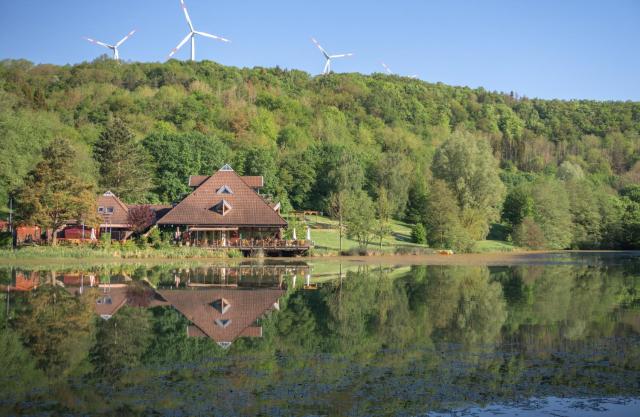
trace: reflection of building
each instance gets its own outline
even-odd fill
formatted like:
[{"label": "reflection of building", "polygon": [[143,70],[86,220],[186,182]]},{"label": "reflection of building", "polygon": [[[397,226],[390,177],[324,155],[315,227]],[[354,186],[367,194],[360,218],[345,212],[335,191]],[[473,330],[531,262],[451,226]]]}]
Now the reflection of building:
[{"label": "reflection of building", "polygon": [[128,293],[129,285],[126,283],[127,279],[120,276],[109,277],[101,281],[101,277],[94,274],[67,273],[62,275],[62,281],[67,291],[72,294],[77,296],[81,296],[89,291],[97,291],[98,295],[96,299],[94,307],[95,313],[105,320],[110,319],[121,308],[128,303]]},{"label": "reflection of building", "polygon": [[236,289],[227,288],[223,289],[189,290],[162,290],[157,293],[187,318],[192,324],[188,326],[187,331],[188,335],[194,337],[209,337],[223,347],[227,347],[239,337],[262,337],[262,328],[256,324],[256,321],[269,311],[279,309],[279,298],[283,296],[285,291],[281,289]]},{"label": "reflection of building", "polygon": [[305,275],[310,274],[310,267],[305,264],[255,264],[251,263],[243,264],[232,266],[222,266],[202,267],[179,269],[173,271],[174,285],[190,287],[237,287],[260,288],[271,288],[276,287],[280,288],[284,286],[284,280],[286,276]]},{"label": "reflection of building", "polygon": [[35,289],[39,286],[40,282],[40,275],[37,271],[25,272],[20,271],[16,271],[12,284],[9,288],[9,290],[14,291],[30,291]]}]

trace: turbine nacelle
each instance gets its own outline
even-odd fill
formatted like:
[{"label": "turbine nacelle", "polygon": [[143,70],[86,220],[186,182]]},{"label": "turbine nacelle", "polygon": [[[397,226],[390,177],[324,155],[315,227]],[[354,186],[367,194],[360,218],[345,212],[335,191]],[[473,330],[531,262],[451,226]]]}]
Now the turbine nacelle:
[{"label": "turbine nacelle", "polygon": [[354,55],[353,53],[331,55],[318,43],[316,39],[312,37],[311,40],[318,48],[321,52],[325,58],[326,62],[323,70],[323,74],[328,74],[331,70],[331,60],[338,58],[350,57]]},{"label": "turbine nacelle", "polygon": [[91,43],[113,50],[113,59],[117,61],[119,60],[119,54],[118,47],[120,46],[136,32],[136,29],[131,31],[124,37],[114,45],[107,44],[103,42],[87,37],[83,38]]}]

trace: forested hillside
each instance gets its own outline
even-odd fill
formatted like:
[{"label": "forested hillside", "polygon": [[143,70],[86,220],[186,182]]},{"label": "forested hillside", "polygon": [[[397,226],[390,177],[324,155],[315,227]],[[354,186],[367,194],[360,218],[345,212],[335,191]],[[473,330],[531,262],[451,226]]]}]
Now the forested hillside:
[{"label": "forested hillside", "polygon": [[[241,174],[265,176],[266,192],[281,201],[284,208],[315,209],[350,217],[354,234],[371,219],[394,217],[418,224],[417,239],[426,238],[431,245],[468,249],[471,242],[488,236],[514,240],[523,246],[558,248],[638,248],[640,241],[640,103],[541,100],[386,75],[335,74],[313,77],[304,72],[262,68],[238,69],[206,61],[120,64],[106,59],[72,66],[36,65],[22,60],[0,62],[0,200],[4,208],[12,192],[19,196],[28,173],[41,160],[43,150],[56,138],[67,138],[74,149],[74,172],[93,186],[96,193],[110,188],[129,202],[173,202],[187,192],[188,175],[211,173],[227,161]],[[126,172],[114,172],[114,166],[129,166]]]}]

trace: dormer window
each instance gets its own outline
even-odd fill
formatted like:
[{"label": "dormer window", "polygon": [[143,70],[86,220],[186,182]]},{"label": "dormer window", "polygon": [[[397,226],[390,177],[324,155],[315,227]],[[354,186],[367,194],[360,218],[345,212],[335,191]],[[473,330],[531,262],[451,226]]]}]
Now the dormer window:
[{"label": "dormer window", "polygon": [[215,322],[215,324],[223,328],[225,328],[231,324],[231,319],[216,319]]},{"label": "dormer window", "polygon": [[224,216],[225,215],[229,212],[232,208],[231,204],[225,200],[223,200],[216,204],[213,208],[213,210],[218,213]]},{"label": "dormer window", "polygon": [[222,298],[216,300],[211,304],[213,308],[215,308],[219,313],[224,314],[227,312],[231,305],[226,299]]},{"label": "dormer window", "polygon": [[233,194],[233,192],[229,186],[228,185],[224,185],[217,190],[217,194]]}]

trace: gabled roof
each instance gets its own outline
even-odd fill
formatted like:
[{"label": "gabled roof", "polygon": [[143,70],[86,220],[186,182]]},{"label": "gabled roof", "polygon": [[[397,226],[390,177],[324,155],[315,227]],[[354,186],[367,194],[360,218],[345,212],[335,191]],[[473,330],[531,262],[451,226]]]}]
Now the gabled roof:
[{"label": "gabled roof", "polygon": [[[208,178],[186,198],[167,213],[163,218],[159,220],[157,224],[178,225],[249,226],[262,226],[281,227],[286,226],[287,222],[265,202],[263,198],[252,188],[235,171],[226,169],[218,171]],[[233,209],[223,215],[212,208],[221,203],[223,198]],[[233,189],[233,194],[217,194],[218,190],[225,185]]]},{"label": "gabled roof", "polygon": [[102,224],[109,224],[113,226],[125,227],[129,227],[128,214],[128,206],[124,203],[114,194],[110,191],[108,191],[98,197],[97,204],[98,207],[113,207],[113,213],[99,213],[102,219]]},{"label": "gabled roof", "polygon": [[[239,337],[247,336],[252,337],[261,337],[261,327],[255,325],[256,321],[277,304],[280,297],[284,295],[285,291],[278,289],[210,289],[205,290],[158,290],[159,295],[188,319],[192,324],[188,329],[188,334],[192,336],[207,336],[219,343],[230,343]],[[219,308],[222,299],[226,304],[227,308]]]}]

